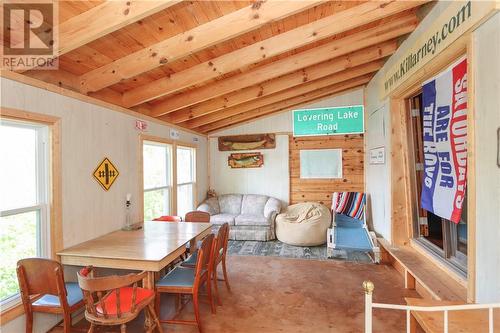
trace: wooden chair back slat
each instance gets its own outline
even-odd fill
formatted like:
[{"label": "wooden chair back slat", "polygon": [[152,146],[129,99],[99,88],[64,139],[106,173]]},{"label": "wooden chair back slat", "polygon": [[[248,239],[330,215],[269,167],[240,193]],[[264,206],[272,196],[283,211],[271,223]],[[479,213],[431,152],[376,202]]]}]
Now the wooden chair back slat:
[{"label": "wooden chair back slat", "polygon": [[229,225],[225,222],[218,230],[216,246],[214,256],[215,254],[215,264],[216,264],[221,261],[224,254],[227,242],[228,233],[229,229]]},{"label": "wooden chair back slat", "polygon": [[184,220],[186,222],[192,222],[209,223],[210,221],[210,214],[206,212],[200,211],[193,211],[186,213]]},{"label": "wooden chair back slat", "polygon": [[132,303],[131,311],[134,312],[135,312],[136,308],[137,290],[137,283],[136,281],[133,285]]},{"label": "wooden chair back slat", "polygon": [[116,289],[115,288],[116,294],[116,309],[117,317],[120,318],[121,316],[121,312],[120,295],[120,288]]},{"label": "wooden chair back slat", "polygon": [[[97,293],[98,297],[98,303],[100,304],[104,317],[107,318],[107,311],[105,303],[103,298],[103,294],[102,291],[98,291]],[[97,309],[96,312],[97,314]]]},{"label": "wooden chair back slat", "polygon": [[138,274],[130,274],[118,276],[118,275],[109,276],[101,277],[91,277],[93,278],[84,277],[79,274],[78,276],[78,280],[81,290],[103,291],[107,291],[113,289],[129,286],[136,282],[146,278],[148,272],[142,272]]}]

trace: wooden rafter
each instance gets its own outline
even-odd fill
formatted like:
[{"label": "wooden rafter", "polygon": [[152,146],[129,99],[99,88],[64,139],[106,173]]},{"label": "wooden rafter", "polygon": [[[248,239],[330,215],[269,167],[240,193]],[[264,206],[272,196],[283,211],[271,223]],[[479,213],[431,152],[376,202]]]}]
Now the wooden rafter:
[{"label": "wooden rafter", "polygon": [[[29,77],[49,83],[59,87],[72,90],[78,92],[78,76],[66,71],[60,69],[56,71],[48,70],[31,70],[24,73],[23,74]],[[121,94],[109,88],[107,88],[95,93],[89,94],[89,96],[93,97],[112,104],[119,105],[121,100]],[[142,107],[141,113],[147,114],[146,110]]]},{"label": "wooden rafter", "polygon": [[182,1],[180,0],[156,1],[132,0],[109,0],[88,10],[60,24],[58,28],[59,32],[58,42],[57,57],[76,49],[97,39],[120,29],[128,25],[169,7],[170,7]]},{"label": "wooden rafter", "polygon": [[373,75],[368,74],[368,75],[340,83],[305,94],[283,101],[263,107],[241,114],[213,123],[197,128],[198,132],[207,133],[237,124],[251,119],[252,120],[274,113],[284,111],[319,100],[332,95],[349,90],[353,88],[360,87],[364,85],[370,81]]},{"label": "wooden rafter", "polygon": [[383,66],[383,62],[379,60],[356,67],[348,69],[343,71],[320,79],[305,83],[297,87],[292,88],[249,102],[201,117],[189,121],[184,124],[189,128],[196,128],[234,116],[272,104],[283,101],[327,87],[331,86],[335,84],[357,78],[377,71]]},{"label": "wooden rafter", "polygon": [[363,25],[420,5],[428,1],[402,1],[385,0],[365,3],[342,11],[300,27],[253,44],[200,64],[183,71],[174,74],[169,77],[162,78],[123,93],[123,106],[131,107],[178,91],[196,84],[202,83],[245,66],[253,64],[262,60],[294,49],[316,41]]},{"label": "wooden rafter", "polygon": [[149,47],[130,54],[109,64],[86,73],[80,77],[81,92],[96,91],[116,83],[121,80],[130,78],[181,58],[205,48],[238,36],[269,23],[283,18],[325,2],[325,0],[293,1],[287,2],[285,7],[281,1],[274,0],[263,2],[257,2],[252,5],[216,19],[157,43]]},{"label": "wooden rafter", "polygon": [[352,68],[373,61],[387,57],[394,53],[397,48],[396,40],[391,42],[387,42],[374,46],[309,67],[300,70],[241,90],[198,104],[184,110],[180,110],[161,118],[177,124],[213,113],[273,94],[277,92],[331,75],[349,68]]},{"label": "wooden rafter", "polygon": [[152,108],[151,115],[155,117],[161,116],[222,95],[275,78],[288,73],[326,61],[349,53],[358,50],[390,40],[413,31],[417,25],[418,21],[413,13],[409,15],[393,21],[385,25],[369,29],[296,54],[263,66],[260,66],[246,73],[235,75],[230,78],[187,91],[180,95],[175,95],[159,103],[155,104]]}]

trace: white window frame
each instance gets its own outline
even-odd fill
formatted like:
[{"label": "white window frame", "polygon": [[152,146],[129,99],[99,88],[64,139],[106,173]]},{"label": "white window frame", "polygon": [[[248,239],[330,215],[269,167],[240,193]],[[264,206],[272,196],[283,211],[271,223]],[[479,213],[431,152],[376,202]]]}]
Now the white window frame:
[{"label": "white window frame", "polygon": [[[173,173],[174,159],[174,150],[175,148],[173,144],[165,142],[157,141],[151,139],[147,139],[142,141],[142,165],[144,165],[144,145],[159,146],[166,147],[167,155],[166,161],[167,179],[167,185],[158,187],[146,188],[143,182],[143,208],[144,206],[144,194],[148,192],[156,191],[161,190],[168,190],[168,200],[169,198],[168,206],[170,211],[166,214],[168,215],[173,214],[173,208],[174,199],[173,201],[174,191]],[[144,171],[141,176],[144,180]],[[144,208],[143,211],[143,219],[144,217]]]},{"label": "white window frame", "polygon": [[[195,209],[197,204],[196,200],[197,186],[197,171],[196,167],[197,157],[197,151],[196,147],[190,145],[180,144],[175,144],[176,154],[176,158],[175,164],[177,168],[177,149],[188,149],[192,151],[191,168],[192,172],[191,177],[191,182],[178,183],[176,180],[176,197],[177,195],[179,187],[188,185],[192,185],[192,195],[193,209]],[[176,206],[177,204],[176,210],[178,213],[178,200],[176,200]],[[178,172],[175,174],[178,175]]]},{"label": "white window frame", "polygon": [[[37,134],[37,139],[35,152],[36,156],[35,160],[37,173],[36,182],[37,189],[36,192],[37,196],[35,205],[14,208],[0,211],[0,217],[7,217],[32,212],[37,212],[38,216],[36,236],[37,240],[37,247],[36,252],[38,257],[49,258],[51,254],[50,223],[50,166],[49,168],[50,159],[49,134],[50,130],[48,125],[26,121],[13,120],[9,119],[1,119],[0,124],[14,127],[34,129]],[[0,301],[0,308],[7,309],[19,302],[20,297],[19,292],[7,298]]]}]

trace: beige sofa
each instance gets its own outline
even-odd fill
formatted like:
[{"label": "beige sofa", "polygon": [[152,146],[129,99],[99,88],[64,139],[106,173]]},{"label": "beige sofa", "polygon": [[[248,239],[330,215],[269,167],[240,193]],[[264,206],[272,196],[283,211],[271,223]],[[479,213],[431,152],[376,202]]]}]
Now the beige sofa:
[{"label": "beige sofa", "polygon": [[230,227],[229,238],[233,240],[249,240],[266,241],[275,239],[275,219],[281,208],[281,202],[277,199],[263,195],[249,194],[227,194],[217,197],[211,198],[202,203],[197,209],[198,210],[207,212],[211,215],[210,222],[216,225],[220,225],[224,223],[228,223]]}]

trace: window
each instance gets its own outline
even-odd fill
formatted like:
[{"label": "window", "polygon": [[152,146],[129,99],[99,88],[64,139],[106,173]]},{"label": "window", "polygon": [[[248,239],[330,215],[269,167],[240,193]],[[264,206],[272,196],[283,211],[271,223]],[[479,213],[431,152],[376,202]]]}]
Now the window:
[{"label": "window", "polygon": [[446,219],[440,217],[422,208],[421,207],[421,197],[422,189],[424,157],[423,152],[423,126],[422,94],[420,93],[409,99],[410,112],[409,112],[412,140],[409,142],[412,144],[414,167],[415,172],[414,177],[414,199],[417,207],[414,230],[415,238],[423,245],[433,253],[443,258],[455,268],[464,274],[467,270],[467,197],[464,201],[460,223],[456,224]]},{"label": "window", "polygon": [[45,125],[2,119],[0,123],[0,155],[3,159],[0,168],[0,304],[6,308],[18,299],[19,290],[16,273],[16,264],[19,259],[30,257],[49,257],[51,252],[50,244],[49,183],[49,127]]},{"label": "window", "polygon": [[177,215],[184,216],[186,213],[195,209],[195,203],[196,173],[196,152],[195,148],[181,146],[177,146],[176,154],[177,162]]},{"label": "window", "polygon": [[150,141],[144,141],[143,146],[143,166],[144,188],[144,220],[150,220],[165,215],[173,214],[172,205],[172,145]]}]

